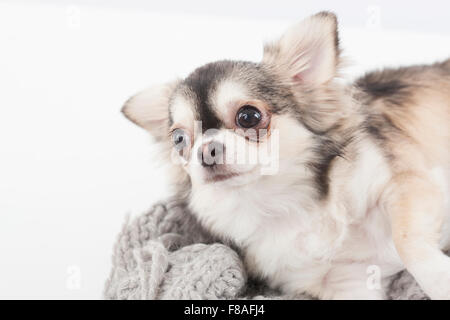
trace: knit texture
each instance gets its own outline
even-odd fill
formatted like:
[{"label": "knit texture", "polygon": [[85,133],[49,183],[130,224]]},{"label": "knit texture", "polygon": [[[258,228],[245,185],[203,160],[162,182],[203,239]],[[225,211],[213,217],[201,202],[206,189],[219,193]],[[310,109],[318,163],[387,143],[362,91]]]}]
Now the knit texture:
[{"label": "knit texture", "polygon": [[[112,269],[105,286],[104,295],[106,299],[279,299],[311,299],[308,295],[287,296],[270,289],[263,283],[248,278],[242,260],[233,248],[217,241],[203,229],[183,204],[175,201],[156,204],[149,212],[136,218],[131,223],[127,220],[116,242],[112,262]],[[409,273],[404,271],[394,276],[387,290],[387,298],[396,300],[415,299],[428,299]]]}]

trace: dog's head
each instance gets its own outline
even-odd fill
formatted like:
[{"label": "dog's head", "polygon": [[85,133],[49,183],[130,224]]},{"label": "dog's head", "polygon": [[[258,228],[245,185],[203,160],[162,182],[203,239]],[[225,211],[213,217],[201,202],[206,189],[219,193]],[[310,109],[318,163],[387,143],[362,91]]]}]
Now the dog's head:
[{"label": "dog's head", "polygon": [[183,169],[184,175],[190,178],[193,188],[221,185],[221,187],[244,185],[258,181],[264,177],[281,175],[290,176],[310,171],[320,185],[319,171],[336,152],[327,134],[339,120],[342,91],[334,82],[339,62],[339,53],[336,16],[327,12],[321,12],[299,23],[291,28],[276,41],[265,45],[263,60],[259,63],[236,61],[221,61],[208,64],[197,69],[184,79],[153,87],[134,96],[124,105],[123,112],[130,120],[149,131],[158,141],[163,142],[172,152],[166,154],[166,160]]}]

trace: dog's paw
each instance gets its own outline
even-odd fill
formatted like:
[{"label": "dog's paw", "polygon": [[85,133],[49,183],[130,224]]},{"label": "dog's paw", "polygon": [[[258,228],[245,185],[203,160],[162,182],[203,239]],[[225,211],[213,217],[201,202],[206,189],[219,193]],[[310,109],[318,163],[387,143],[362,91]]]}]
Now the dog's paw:
[{"label": "dog's paw", "polygon": [[431,299],[436,300],[450,300],[450,257],[443,256],[438,259],[432,263],[428,263],[429,269],[421,272],[420,276],[416,276],[416,280],[417,280],[424,291]]},{"label": "dog's paw", "polygon": [[439,277],[437,277],[423,286],[423,288],[426,294],[433,300],[450,300],[450,269],[447,274],[443,276]]}]

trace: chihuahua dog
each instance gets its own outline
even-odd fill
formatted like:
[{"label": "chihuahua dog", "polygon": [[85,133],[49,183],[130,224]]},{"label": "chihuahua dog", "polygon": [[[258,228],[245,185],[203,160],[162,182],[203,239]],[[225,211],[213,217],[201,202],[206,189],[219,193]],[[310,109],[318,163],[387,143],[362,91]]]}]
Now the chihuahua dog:
[{"label": "chihuahua dog", "polygon": [[[406,268],[432,299],[450,299],[450,258],[443,253],[450,245],[449,181],[450,177],[450,60],[431,65],[382,70],[367,74],[350,85],[340,80],[338,70],[341,63],[336,16],[328,12],[321,12],[294,25],[276,41],[265,44],[262,62],[222,61],[207,64],[195,70],[187,77],[142,91],[128,100],[122,110],[126,117],[149,132],[161,145],[161,155],[170,165],[171,181],[176,187],[177,198],[184,199],[203,226],[225,241],[231,241],[241,249],[248,272],[288,294],[307,293],[321,299],[386,299],[383,288],[392,275]],[[259,158],[252,162],[242,153],[253,153]]]}]

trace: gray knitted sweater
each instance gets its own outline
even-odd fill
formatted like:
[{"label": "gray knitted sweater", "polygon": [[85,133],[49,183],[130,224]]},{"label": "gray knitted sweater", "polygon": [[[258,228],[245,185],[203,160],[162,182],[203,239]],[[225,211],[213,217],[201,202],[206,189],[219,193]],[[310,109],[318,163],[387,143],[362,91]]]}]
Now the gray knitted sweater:
[{"label": "gray knitted sweater", "polygon": [[[214,240],[197,222],[184,205],[173,201],[156,205],[147,213],[125,223],[115,245],[110,276],[106,282],[104,293],[105,299],[310,299],[308,295],[287,296],[269,288],[262,282],[248,278],[242,261],[238,253],[231,247]],[[391,299],[427,299],[413,278],[405,271],[396,275],[388,288],[387,296]]]}]

